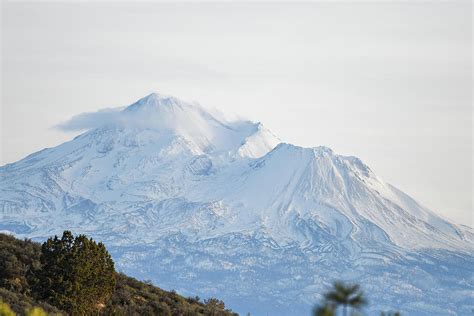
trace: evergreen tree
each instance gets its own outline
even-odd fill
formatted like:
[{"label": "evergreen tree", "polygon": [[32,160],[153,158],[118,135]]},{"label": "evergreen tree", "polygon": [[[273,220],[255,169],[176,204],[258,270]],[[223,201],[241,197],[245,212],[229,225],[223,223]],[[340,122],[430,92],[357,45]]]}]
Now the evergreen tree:
[{"label": "evergreen tree", "polygon": [[347,285],[339,281],[334,283],[333,289],[324,295],[326,301],[331,305],[336,307],[341,306],[343,307],[343,315],[346,316],[348,307],[355,309],[359,309],[367,303],[363,293],[360,289],[359,285]]},{"label": "evergreen tree", "polygon": [[112,294],[115,288],[115,275],[114,264],[104,245],[82,235],[74,237],[70,231],[65,231],[60,239],[56,236],[47,240],[42,246],[40,259],[42,267],[37,274],[36,292],[40,298],[45,300],[49,303],[73,314],[90,314],[98,311]]}]

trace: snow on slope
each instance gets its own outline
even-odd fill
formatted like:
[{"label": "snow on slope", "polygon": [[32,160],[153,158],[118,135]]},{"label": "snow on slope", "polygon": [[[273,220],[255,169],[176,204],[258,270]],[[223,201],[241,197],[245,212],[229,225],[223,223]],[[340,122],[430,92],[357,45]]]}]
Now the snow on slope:
[{"label": "snow on slope", "polygon": [[[127,107],[101,114],[101,123],[67,143],[35,153],[18,162],[0,167],[0,230],[8,230],[25,237],[43,238],[67,228],[88,233],[107,242],[113,249],[120,266],[134,274],[140,274],[138,263],[157,260],[158,255],[150,257],[164,243],[189,256],[170,264],[176,253],[159,254],[159,258],[167,258],[163,269],[182,266],[183,279],[191,283],[188,270],[196,265],[207,271],[217,271],[222,268],[245,273],[259,267],[258,261],[247,257],[251,252],[268,260],[268,269],[276,273],[285,269],[273,263],[283,262],[302,269],[299,275],[291,274],[285,286],[268,284],[268,291],[274,293],[285,289],[298,297],[302,295],[299,278],[309,270],[307,262],[338,260],[340,268],[334,276],[329,265],[320,278],[341,276],[353,264],[363,268],[376,262],[383,266],[401,260],[406,263],[425,251],[448,251],[472,259],[473,243],[473,229],[451,224],[379,178],[359,158],[336,155],[327,147],[305,148],[283,143],[260,123],[244,121],[228,122],[217,119],[200,107],[168,96],[152,94]],[[162,272],[149,270],[142,275],[151,279]],[[70,125],[80,126],[84,116],[71,119]],[[306,303],[313,287],[307,284],[305,288],[308,293],[300,299]],[[232,293],[238,293],[248,286],[243,284]],[[286,252],[294,253],[288,257],[279,257]],[[239,257],[228,257],[229,251]],[[472,287],[472,277],[467,284]]]}]

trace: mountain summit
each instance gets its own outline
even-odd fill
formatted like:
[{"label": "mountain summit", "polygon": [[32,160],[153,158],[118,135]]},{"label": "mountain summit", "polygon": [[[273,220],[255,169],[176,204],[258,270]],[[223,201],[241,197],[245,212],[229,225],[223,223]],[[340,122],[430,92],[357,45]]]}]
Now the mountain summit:
[{"label": "mountain summit", "polygon": [[226,154],[238,153],[242,156],[255,158],[264,155],[280,142],[275,136],[260,123],[255,123],[247,121],[224,122],[216,118],[200,106],[182,101],[176,98],[152,93],[126,108],[122,111],[125,124],[135,124],[180,137],[188,143],[192,152],[199,154],[209,153]]},{"label": "mountain summit", "polygon": [[[158,94],[151,94],[127,107],[101,113],[100,121],[78,137],[64,144],[35,153],[17,162],[0,168],[0,228],[20,236],[41,239],[66,229],[90,235],[107,243],[119,267],[134,276],[146,278],[184,293],[223,297],[235,309],[259,314],[290,315],[308,312],[324,287],[335,279],[345,279],[364,283],[376,300],[370,313],[377,313],[382,309],[396,309],[422,315],[464,314],[474,307],[465,296],[473,286],[469,268],[474,262],[473,229],[450,223],[381,179],[358,158],[338,155],[327,147],[305,148],[283,143],[260,123],[245,121],[228,122],[217,118],[200,106]],[[67,123],[81,127],[87,117],[78,116]]]}]

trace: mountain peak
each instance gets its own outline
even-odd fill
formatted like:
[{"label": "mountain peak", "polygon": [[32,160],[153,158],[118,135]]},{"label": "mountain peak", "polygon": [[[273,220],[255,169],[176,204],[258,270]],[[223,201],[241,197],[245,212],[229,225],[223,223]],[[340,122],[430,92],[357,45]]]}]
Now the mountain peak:
[{"label": "mountain peak", "polygon": [[[94,123],[98,121],[100,125],[92,128],[104,127],[113,131],[118,126],[128,140],[132,137],[143,137],[135,135],[152,131],[154,141],[163,145],[162,141],[172,142],[175,140],[195,154],[219,154],[232,155],[237,154],[241,157],[250,157],[255,158],[265,155],[279,143],[279,139],[261,124],[245,120],[229,121],[217,118],[205,108],[195,103],[190,103],[169,95],[157,93],[151,93],[132,104],[118,111],[114,110],[102,113],[99,120],[95,119]],[[75,119],[67,124],[74,125]]]},{"label": "mountain peak", "polygon": [[131,105],[127,106],[124,111],[127,112],[132,112],[146,110],[161,109],[172,108],[176,106],[181,106],[182,104],[186,104],[186,102],[180,100],[172,96],[156,93],[152,93],[140,99]]}]

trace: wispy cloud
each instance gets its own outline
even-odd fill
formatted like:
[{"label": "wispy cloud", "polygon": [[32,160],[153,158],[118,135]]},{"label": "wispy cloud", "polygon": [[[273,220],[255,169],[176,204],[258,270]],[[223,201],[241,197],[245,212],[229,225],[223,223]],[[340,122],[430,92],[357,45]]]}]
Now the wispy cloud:
[{"label": "wispy cloud", "polygon": [[117,108],[115,109],[106,109],[100,110],[96,112],[90,112],[82,113],[78,115],[74,116],[68,120],[57,125],[55,127],[63,131],[78,131],[87,130],[95,128],[102,126],[111,125],[126,122],[126,119],[121,111],[124,108]]}]

